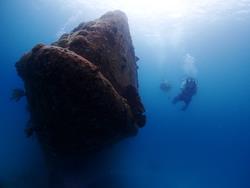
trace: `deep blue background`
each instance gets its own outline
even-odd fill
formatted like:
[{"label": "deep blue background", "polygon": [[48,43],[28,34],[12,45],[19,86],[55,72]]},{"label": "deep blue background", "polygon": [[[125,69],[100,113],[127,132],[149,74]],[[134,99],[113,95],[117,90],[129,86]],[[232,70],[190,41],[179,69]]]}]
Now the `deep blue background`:
[{"label": "deep blue background", "polygon": [[[167,45],[163,46],[153,46],[145,45],[143,37],[132,32],[136,54],[140,57],[139,66],[139,79],[141,96],[146,108],[148,120],[146,127],[141,130],[138,136],[124,141],[107,150],[92,163],[99,165],[92,166],[88,176],[69,177],[69,182],[81,182],[82,187],[89,181],[98,181],[104,177],[111,177],[120,181],[128,187],[135,187],[204,188],[250,188],[250,182],[250,45],[250,18],[243,20],[232,20],[228,19],[220,22],[204,24],[204,26],[191,29],[186,35],[183,48],[176,50]],[[56,33],[69,16],[68,12],[57,11],[57,7],[53,4],[44,6],[37,9],[32,8],[31,1],[0,1],[0,19],[1,29],[0,56],[1,60],[0,67],[0,187],[19,187],[35,187],[44,183],[46,169],[44,164],[42,155],[34,137],[30,139],[26,138],[23,131],[28,118],[25,99],[18,103],[14,103],[9,100],[12,88],[22,87],[22,82],[16,74],[14,64],[21,56],[39,42],[48,44],[57,39]],[[188,51],[197,61],[199,89],[190,106],[186,112],[182,112],[179,105],[175,106],[171,104],[172,97],[178,93],[181,80],[184,75],[180,67],[183,57]],[[159,85],[164,78],[171,81],[173,89],[170,93],[164,93],[159,89]],[[158,56],[155,52],[159,50],[167,55],[162,65],[158,66]]]}]

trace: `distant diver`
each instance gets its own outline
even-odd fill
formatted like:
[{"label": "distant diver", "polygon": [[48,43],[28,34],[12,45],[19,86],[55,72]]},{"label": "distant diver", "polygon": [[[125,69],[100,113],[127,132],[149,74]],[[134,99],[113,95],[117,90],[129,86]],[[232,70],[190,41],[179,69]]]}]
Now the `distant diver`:
[{"label": "distant diver", "polygon": [[185,103],[183,107],[182,108],[183,111],[185,111],[189,105],[190,101],[191,103],[192,98],[197,92],[197,83],[195,79],[191,77],[187,77],[183,82],[181,88],[181,93],[176,96],[173,100],[172,103],[175,104],[178,102],[183,101]]},{"label": "distant diver", "polygon": [[168,82],[170,81],[165,81],[167,80],[163,81],[160,85],[160,89],[165,92],[169,92],[170,91],[172,87],[170,83]]}]

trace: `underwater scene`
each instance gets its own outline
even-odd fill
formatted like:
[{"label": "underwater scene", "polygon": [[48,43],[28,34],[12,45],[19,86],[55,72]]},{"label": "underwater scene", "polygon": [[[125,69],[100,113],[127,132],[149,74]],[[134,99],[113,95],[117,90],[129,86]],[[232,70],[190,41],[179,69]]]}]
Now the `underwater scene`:
[{"label": "underwater scene", "polygon": [[0,0],[1,42],[0,51],[0,188],[193,188],[250,188],[250,0],[70,0]]}]

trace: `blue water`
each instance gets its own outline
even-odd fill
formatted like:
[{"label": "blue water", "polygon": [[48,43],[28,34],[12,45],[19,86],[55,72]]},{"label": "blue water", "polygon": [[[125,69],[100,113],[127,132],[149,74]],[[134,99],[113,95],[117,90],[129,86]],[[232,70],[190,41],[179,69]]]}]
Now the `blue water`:
[{"label": "blue water", "polygon": [[[241,3],[245,6],[237,6],[229,0],[228,7],[223,7],[223,0],[218,0],[219,7],[210,8],[205,15],[199,17],[192,15],[179,19],[166,20],[164,16],[151,20],[125,8],[128,15],[131,33],[137,56],[140,57],[139,66],[139,75],[140,93],[146,108],[147,124],[136,137],[130,138],[104,151],[89,164],[88,171],[65,176],[65,182],[71,187],[87,187],[87,182],[115,181],[127,188],[244,188],[250,188],[250,16],[250,2],[246,0],[236,1]],[[23,83],[17,75],[14,66],[16,61],[36,44],[41,42],[47,44],[56,40],[63,31],[68,32],[80,22],[97,18],[107,11],[112,10],[113,6],[101,7],[104,3],[97,4],[92,7],[84,1],[75,1],[80,4],[78,13],[69,5],[69,1],[56,0],[52,2],[45,0],[34,1],[30,0],[0,0],[0,7],[1,38],[0,47],[0,183],[0,187],[19,187],[23,188],[46,187],[46,170],[43,157],[35,137],[29,138],[25,137],[24,131],[29,115],[26,110],[26,100],[22,99],[18,104],[9,100],[13,88],[23,87]],[[179,91],[181,82],[189,73],[184,67],[188,56],[191,57],[191,73],[198,81],[198,92],[185,112],[180,110],[181,105],[174,105],[170,102]],[[172,90],[167,93],[160,90],[159,85],[164,80],[168,80],[172,86]]]}]

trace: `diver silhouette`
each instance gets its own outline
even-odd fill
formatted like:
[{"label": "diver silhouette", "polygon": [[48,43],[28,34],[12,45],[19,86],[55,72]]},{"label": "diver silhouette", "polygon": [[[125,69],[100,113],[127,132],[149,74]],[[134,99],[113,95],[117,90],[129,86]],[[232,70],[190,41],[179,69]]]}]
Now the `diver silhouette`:
[{"label": "diver silhouette", "polygon": [[192,98],[197,92],[197,83],[195,79],[191,77],[187,77],[183,83],[181,90],[181,92],[173,99],[172,103],[175,104],[178,102],[184,101],[183,102],[185,103],[183,107],[182,108],[183,111],[185,111],[189,105],[190,101],[191,103]]},{"label": "diver silhouette", "polygon": [[172,88],[172,87],[169,81],[165,80],[160,84],[160,89],[165,92],[169,92]]}]

